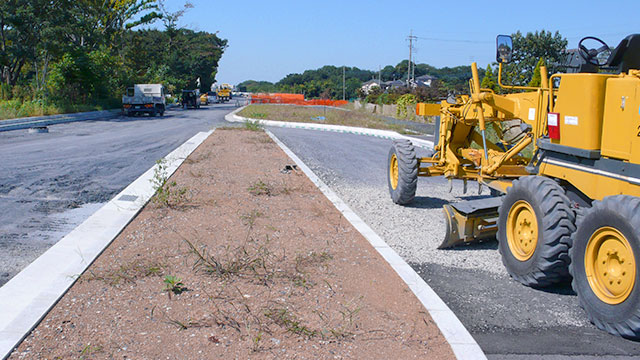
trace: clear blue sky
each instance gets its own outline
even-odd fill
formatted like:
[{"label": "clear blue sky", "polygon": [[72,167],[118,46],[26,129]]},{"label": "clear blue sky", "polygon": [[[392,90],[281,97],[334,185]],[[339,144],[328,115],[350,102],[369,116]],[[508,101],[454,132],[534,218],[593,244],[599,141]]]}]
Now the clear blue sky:
[{"label": "clear blue sky", "polygon": [[[557,0],[553,1],[409,1],[242,1],[192,0],[194,7],[181,19],[180,24],[191,29],[218,33],[220,37],[228,39],[229,45],[221,60],[217,77],[217,81],[236,84],[245,80],[265,80],[274,82],[291,73],[317,68],[324,65],[353,66],[376,71],[379,66],[394,65],[408,57],[408,43],[406,39],[412,29],[415,36],[425,38],[417,40],[415,61],[439,67],[446,66],[468,65],[475,60],[483,67],[495,59],[495,35],[510,34],[519,30],[524,33],[538,30],[559,31],[569,42],[569,48],[575,48],[580,38],[590,35],[599,37],[612,46],[616,46],[623,37],[632,33],[640,33],[640,0],[594,1]],[[166,0],[170,10],[176,10],[185,0]]]}]

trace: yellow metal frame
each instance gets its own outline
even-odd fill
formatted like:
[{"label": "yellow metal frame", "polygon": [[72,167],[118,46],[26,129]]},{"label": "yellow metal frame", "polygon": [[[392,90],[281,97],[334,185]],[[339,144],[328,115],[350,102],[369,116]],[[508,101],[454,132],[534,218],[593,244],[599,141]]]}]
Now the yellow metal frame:
[{"label": "yellow metal frame", "polygon": [[[458,96],[454,105],[444,101],[440,103],[440,132],[436,135],[438,144],[432,157],[420,159],[419,176],[442,176],[467,180],[474,180],[500,191],[505,191],[512,179],[528,175],[524,169],[529,160],[519,155],[529,145],[537,146],[533,140],[546,133],[546,110],[549,99],[549,82],[545,67],[541,69],[542,87],[522,87],[504,86],[511,89],[532,91],[503,95],[499,95],[488,89],[481,89],[477,66],[474,62],[471,67],[472,77],[469,82],[471,95]],[[510,148],[506,150],[488,140],[485,132],[488,127],[492,127],[501,136],[500,126],[495,126],[500,122],[514,119],[520,119],[531,128],[531,132],[524,136]],[[532,119],[530,114],[535,114]]]}]

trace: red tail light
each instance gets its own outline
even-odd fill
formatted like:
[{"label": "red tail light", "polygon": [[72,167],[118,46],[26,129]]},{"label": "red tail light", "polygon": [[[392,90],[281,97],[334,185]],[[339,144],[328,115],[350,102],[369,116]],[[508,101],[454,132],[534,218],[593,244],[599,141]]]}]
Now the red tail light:
[{"label": "red tail light", "polygon": [[549,137],[552,139],[559,140],[560,138],[560,131],[559,120],[560,118],[559,113],[548,113],[547,119],[548,133]]}]

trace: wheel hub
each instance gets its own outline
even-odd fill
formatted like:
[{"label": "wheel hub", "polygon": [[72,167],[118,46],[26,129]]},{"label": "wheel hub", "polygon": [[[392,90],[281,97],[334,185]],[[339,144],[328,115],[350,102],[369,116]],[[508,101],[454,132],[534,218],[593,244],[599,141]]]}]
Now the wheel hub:
[{"label": "wheel hub", "polygon": [[389,167],[389,175],[392,189],[394,190],[397,189],[398,183],[398,172],[399,174],[398,165],[398,160],[396,154],[393,154],[391,157]]},{"label": "wheel hub", "polygon": [[591,288],[596,296],[605,303],[615,305],[625,301],[635,286],[635,275],[636,268],[634,255],[630,244],[624,235],[616,229],[611,227],[602,227],[594,232],[589,240],[585,254],[585,271]]},{"label": "wheel hub", "polygon": [[528,261],[533,255],[537,246],[538,236],[538,226],[535,212],[529,203],[521,199],[513,205],[509,212],[507,222],[507,241],[512,254],[518,261]]}]

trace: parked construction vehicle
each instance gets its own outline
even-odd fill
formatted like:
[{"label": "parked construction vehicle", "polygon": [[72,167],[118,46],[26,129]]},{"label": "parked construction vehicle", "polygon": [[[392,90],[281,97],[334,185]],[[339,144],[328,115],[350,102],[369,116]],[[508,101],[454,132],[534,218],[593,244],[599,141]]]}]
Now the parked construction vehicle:
[{"label": "parked construction vehicle", "polygon": [[146,113],[152,116],[158,115],[163,116],[166,108],[165,90],[162,84],[137,84],[130,88],[127,88],[126,93],[122,98],[123,110],[129,117],[136,114]]},{"label": "parked construction vehicle", "polygon": [[232,90],[232,86],[228,84],[222,84],[216,88],[216,94],[218,101],[218,102],[223,103],[228,101],[231,99],[232,95],[231,96]]},{"label": "parked construction vehicle", "polygon": [[[406,205],[414,199],[418,176],[443,176],[451,180],[474,181],[504,196],[449,204],[444,207],[448,230],[441,248],[496,237],[504,265],[514,279],[528,286],[543,287],[572,278],[572,286],[591,321],[599,328],[627,338],[640,339],[640,34],[627,36],[613,51],[602,41],[592,37],[583,38],[578,45],[579,62],[573,57],[575,73],[559,73],[548,77],[546,68],[541,66],[541,87],[508,86],[502,84],[502,67],[511,59],[512,41],[508,36],[497,36],[498,83],[504,89],[518,92],[502,95],[480,87],[477,65],[473,62],[469,93],[441,103],[433,157],[417,158],[412,144],[407,140],[395,142],[388,156],[388,184],[393,202]],[[600,43],[591,50],[584,45],[590,41]]]}]

